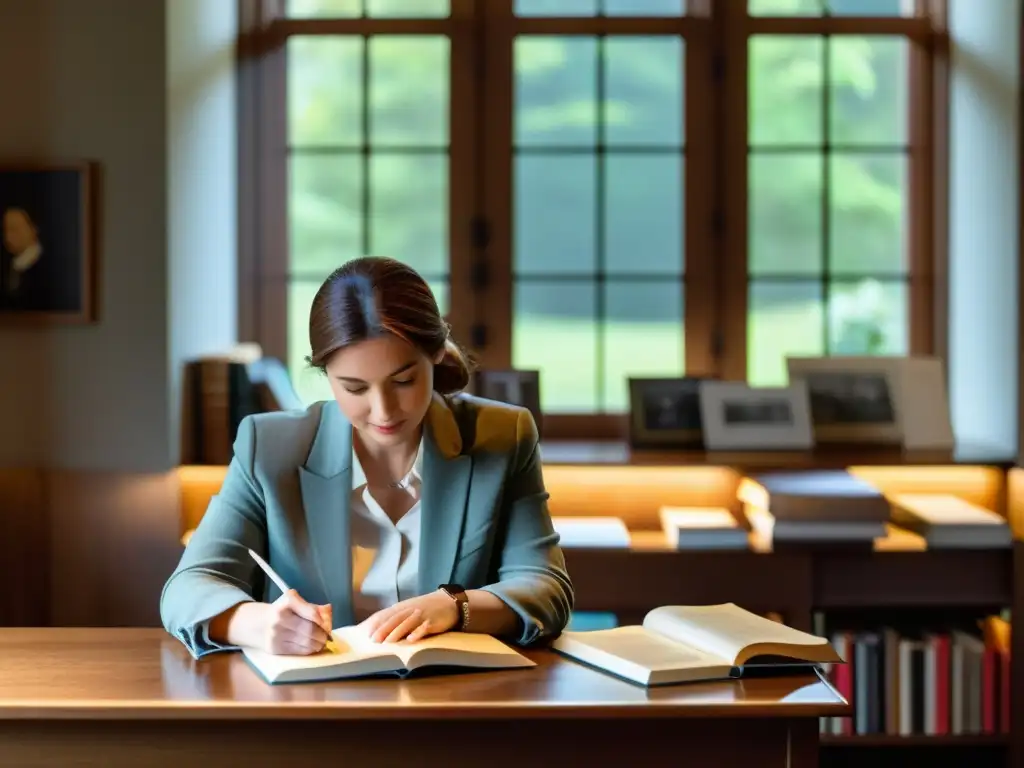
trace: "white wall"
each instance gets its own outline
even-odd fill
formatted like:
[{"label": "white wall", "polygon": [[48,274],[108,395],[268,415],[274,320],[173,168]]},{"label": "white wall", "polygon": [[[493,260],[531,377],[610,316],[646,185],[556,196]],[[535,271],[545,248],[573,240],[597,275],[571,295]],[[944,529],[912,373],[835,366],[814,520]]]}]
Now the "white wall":
[{"label": "white wall", "polygon": [[1013,457],[1017,454],[1018,396],[1018,224],[1019,38],[1021,26],[1020,0],[950,0],[950,24],[952,40],[951,104],[949,360],[952,419],[959,446],[984,446]]},{"label": "white wall", "polygon": [[[50,620],[57,625],[158,625],[159,590],[181,554],[178,490],[174,468],[178,463],[180,367],[187,357],[234,344],[236,331],[235,97],[233,63],[235,0],[0,0],[0,71],[4,72],[4,98],[0,111],[0,159],[84,158],[98,162],[103,176],[99,199],[100,321],[93,326],[0,330],[0,469],[0,532],[35,527],[50,549],[36,559],[24,558],[23,580],[49,584]],[[28,501],[18,490],[42,476],[42,492]],[[0,536],[0,560],[25,542]],[[32,522],[11,523],[19,515]]]},{"label": "white wall", "polygon": [[168,449],[174,465],[179,456],[180,386],[183,362],[191,358],[225,350],[237,341],[237,150],[235,68],[235,44],[238,26],[236,1],[187,0],[167,0],[167,152],[169,257],[168,262],[169,327],[168,368],[172,395],[168,415],[170,429]]}]

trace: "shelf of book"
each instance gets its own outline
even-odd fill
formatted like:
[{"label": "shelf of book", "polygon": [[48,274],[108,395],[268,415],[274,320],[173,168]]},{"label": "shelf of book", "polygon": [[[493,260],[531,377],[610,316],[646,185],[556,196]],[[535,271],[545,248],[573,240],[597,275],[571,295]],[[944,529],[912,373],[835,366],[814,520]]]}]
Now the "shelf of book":
[{"label": "shelf of book", "polygon": [[[576,611],[591,613],[601,625],[639,623],[648,610],[660,605],[734,602],[760,614],[777,613],[788,625],[809,631],[821,631],[819,615],[849,624],[847,635],[864,635],[868,644],[889,642],[906,664],[902,687],[910,691],[903,713],[861,712],[873,722],[859,724],[856,715],[840,724],[823,723],[822,744],[830,751],[846,748],[970,747],[981,765],[1002,765],[1024,752],[1017,742],[1021,707],[1011,707],[1015,691],[1024,691],[1021,670],[1008,663],[1013,651],[1022,652],[1021,632],[1009,632],[1014,648],[1001,655],[979,637],[978,620],[1005,612],[1009,619],[1024,615],[1024,591],[1014,585],[1024,584],[1024,544],[1017,543],[1012,550],[933,550],[920,552],[834,551],[778,552],[728,551],[681,551],[649,548],[564,550],[577,597]],[[853,693],[854,679],[838,685],[852,701],[869,700],[876,689],[891,710],[901,700],[899,680],[890,673],[887,696],[883,681],[874,681],[867,695]],[[865,650],[857,651],[851,640],[847,672],[854,676],[859,654],[864,665]],[[905,637],[884,629],[889,620],[914,627]],[[866,664],[884,677],[884,663],[876,659]],[[944,692],[945,704],[938,704],[939,689]],[[825,757],[823,765],[842,765]],[[954,678],[953,655],[958,659]],[[861,687],[868,684],[863,671]],[[925,688],[932,701],[926,705]],[[956,628],[943,623],[956,620]]]},{"label": "shelf of book", "polygon": [[939,747],[1008,746],[1011,737],[1007,733],[991,734],[925,735],[908,735],[904,736],[887,734],[837,735],[825,733],[821,735],[821,744],[825,746],[846,747]]}]

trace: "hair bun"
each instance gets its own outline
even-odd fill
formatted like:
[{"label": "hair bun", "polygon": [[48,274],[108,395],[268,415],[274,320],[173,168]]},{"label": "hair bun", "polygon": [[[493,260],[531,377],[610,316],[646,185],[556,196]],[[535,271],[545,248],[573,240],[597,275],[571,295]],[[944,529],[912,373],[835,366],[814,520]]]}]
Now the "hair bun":
[{"label": "hair bun", "polygon": [[445,341],[442,359],[434,367],[434,390],[443,395],[451,395],[466,389],[470,382],[471,368],[466,355],[450,337]]}]

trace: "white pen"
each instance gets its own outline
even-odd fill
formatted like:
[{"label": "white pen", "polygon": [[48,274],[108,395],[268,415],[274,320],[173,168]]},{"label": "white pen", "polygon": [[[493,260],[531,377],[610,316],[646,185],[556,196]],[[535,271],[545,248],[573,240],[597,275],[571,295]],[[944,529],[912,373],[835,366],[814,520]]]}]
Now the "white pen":
[{"label": "white pen", "polygon": [[[284,581],[261,556],[251,549],[248,549],[249,554],[264,572],[275,584],[283,593],[287,593],[291,589]],[[331,635],[328,631],[328,644],[331,639]]]},{"label": "white pen", "polygon": [[264,572],[284,594],[290,591],[290,587],[283,580],[262,557],[251,549],[248,549],[249,554]]}]

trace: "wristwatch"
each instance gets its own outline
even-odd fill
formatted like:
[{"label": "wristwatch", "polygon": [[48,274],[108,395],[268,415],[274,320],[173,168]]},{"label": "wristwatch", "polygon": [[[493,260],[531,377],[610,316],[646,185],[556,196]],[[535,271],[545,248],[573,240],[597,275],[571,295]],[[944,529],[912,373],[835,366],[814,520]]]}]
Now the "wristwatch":
[{"label": "wristwatch", "polygon": [[458,631],[464,631],[469,624],[470,616],[469,602],[465,590],[460,584],[441,584],[438,589],[446,594],[455,601],[458,609],[459,619],[454,629]]}]

